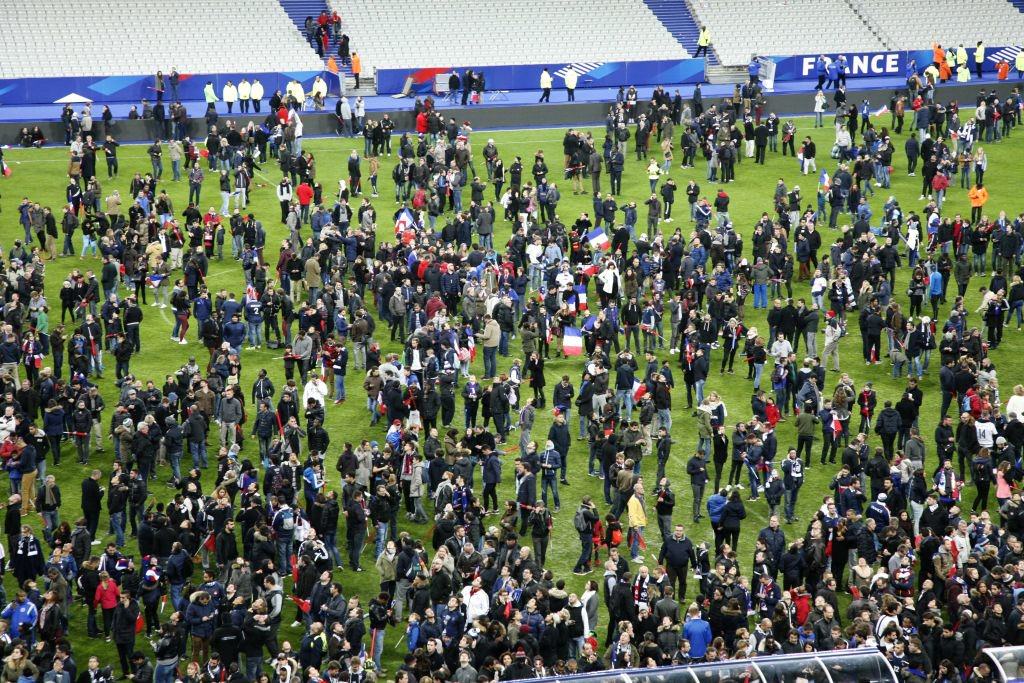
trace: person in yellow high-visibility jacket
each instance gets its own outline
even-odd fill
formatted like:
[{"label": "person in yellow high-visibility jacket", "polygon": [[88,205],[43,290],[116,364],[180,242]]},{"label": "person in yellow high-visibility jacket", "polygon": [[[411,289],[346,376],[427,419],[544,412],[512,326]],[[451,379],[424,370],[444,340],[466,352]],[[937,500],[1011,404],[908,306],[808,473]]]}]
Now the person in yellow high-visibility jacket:
[{"label": "person in yellow high-visibility jacket", "polygon": [[982,41],[978,41],[974,53],[975,69],[978,80],[982,78],[983,67],[985,59],[985,48]]},{"label": "person in yellow high-visibility jacket", "polygon": [[1015,69],[1018,75],[1018,79],[1024,78],[1024,49],[1015,55]]},{"label": "person in yellow high-visibility jacket", "polygon": [[701,26],[697,43],[697,50],[695,54],[695,58],[699,58],[703,52],[706,58],[711,41],[710,32],[706,26]]}]

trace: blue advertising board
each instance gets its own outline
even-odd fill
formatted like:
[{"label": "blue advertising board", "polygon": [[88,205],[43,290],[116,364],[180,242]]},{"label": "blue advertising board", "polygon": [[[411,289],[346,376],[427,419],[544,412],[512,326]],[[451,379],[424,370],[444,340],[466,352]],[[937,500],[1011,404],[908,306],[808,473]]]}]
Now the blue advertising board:
[{"label": "blue advertising board", "polygon": [[[41,104],[53,103],[63,98],[74,95],[99,103],[138,102],[144,99],[155,100],[154,81],[153,75],[123,75],[111,76],[0,79],[0,104],[10,105]],[[257,78],[265,88],[264,100],[269,99],[277,89],[283,93],[290,80],[298,80],[308,90],[318,72],[312,71],[286,73],[267,72],[261,73],[182,74],[179,86],[179,100],[184,101],[204,100],[203,90],[208,81],[212,82],[217,96],[221,96],[223,85],[229,80],[236,84],[244,77],[251,82]],[[171,91],[168,83],[165,92],[165,102],[170,101]]]},{"label": "blue advertising board", "polygon": [[531,64],[484,66],[480,67],[471,65],[420,68],[414,69],[378,69],[377,74],[377,89],[380,94],[402,93],[407,79],[412,78],[412,92],[427,93],[432,91],[436,77],[456,70],[461,76],[468,69],[483,73],[487,90],[538,90],[542,70],[546,67],[553,78],[555,89],[564,87],[563,75],[571,68],[578,74],[578,88],[691,84],[704,81],[704,59],[622,62],[586,62],[566,64]]},{"label": "blue advertising board", "polygon": [[[932,62],[932,51],[928,49],[916,50],[880,52],[857,52],[825,53],[826,61],[836,60],[841,55],[845,56],[848,65],[847,78],[851,79],[881,77],[908,76],[911,70],[919,73]],[[775,81],[815,80],[817,76],[816,65],[819,55],[796,55],[794,56],[776,56],[768,57],[776,64]],[[995,70],[995,62],[1007,55],[1011,55],[1008,61],[1012,63],[1012,57],[1019,48],[986,47],[986,70]],[[973,64],[973,51],[971,57]]]}]

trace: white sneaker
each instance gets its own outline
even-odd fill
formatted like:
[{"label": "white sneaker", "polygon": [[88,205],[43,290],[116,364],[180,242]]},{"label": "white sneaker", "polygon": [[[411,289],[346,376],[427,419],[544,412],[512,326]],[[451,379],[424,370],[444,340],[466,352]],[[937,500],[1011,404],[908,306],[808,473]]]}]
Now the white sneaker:
[{"label": "white sneaker", "polygon": [[186,345],[188,344],[187,340],[183,339],[181,339],[178,343],[181,345]]},{"label": "white sneaker", "polygon": [[631,559],[633,560],[631,561],[638,563],[642,563],[645,561],[643,556],[639,556]]},{"label": "white sneaker", "polygon": [[102,542],[99,540],[96,540],[92,541],[91,545],[101,545]]},{"label": "white sneaker", "polygon": [[919,196],[919,201],[924,200],[925,198],[924,194]]},{"label": "white sneaker", "polygon": [[292,628],[296,628],[302,625],[301,623],[297,621],[293,621],[291,625]]}]

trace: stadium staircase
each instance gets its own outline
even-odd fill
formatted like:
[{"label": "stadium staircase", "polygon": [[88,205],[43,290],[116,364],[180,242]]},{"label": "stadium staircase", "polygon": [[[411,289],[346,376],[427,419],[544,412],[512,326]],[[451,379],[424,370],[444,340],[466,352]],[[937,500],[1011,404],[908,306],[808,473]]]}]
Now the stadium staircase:
[{"label": "stadium staircase", "polygon": [[867,7],[863,0],[845,0],[845,2],[867,28],[879,41],[887,50],[891,50],[895,49],[898,42],[887,33],[878,22],[873,21],[870,15],[870,8]]},{"label": "stadium staircase", "polygon": [[[645,4],[672,35],[686,50],[692,57],[696,52],[700,28],[695,20],[687,1],[681,0],[644,0]],[[717,65],[719,62],[712,45],[712,49],[708,58],[709,65]]]},{"label": "stadium staircase", "polygon": [[1016,8],[1020,12],[1024,13],[1024,0],[1008,0],[1009,3]]},{"label": "stadium staircase", "polygon": [[[277,0],[288,15],[301,35],[305,38],[305,21],[307,17],[312,17],[314,22],[323,11],[330,15],[334,9],[327,0]],[[330,57],[334,56],[340,73],[344,74],[346,86],[346,95],[351,96],[361,95],[367,96],[376,94],[375,77],[371,74],[362,74],[360,87],[357,91],[355,87],[355,81],[348,64],[343,65],[338,58],[338,51],[339,35],[335,35],[330,39],[324,62]],[[346,31],[344,15],[339,11],[342,21],[342,32]]]}]

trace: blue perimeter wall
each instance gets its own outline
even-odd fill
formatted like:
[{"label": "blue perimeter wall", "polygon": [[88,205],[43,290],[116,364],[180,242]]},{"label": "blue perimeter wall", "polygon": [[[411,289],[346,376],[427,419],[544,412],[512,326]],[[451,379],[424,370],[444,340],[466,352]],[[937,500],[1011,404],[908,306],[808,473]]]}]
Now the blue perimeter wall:
[{"label": "blue perimeter wall", "polygon": [[[570,65],[579,73],[578,88],[693,84],[705,81],[705,63],[703,59],[559,64],[529,64],[476,67],[471,65],[405,69],[381,69],[377,71],[377,90],[382,95],[400,93],[411,76],[413,95],[433,92],[436,77],[454,70],[462,74],[468,69],[484,72],[487,90],[538,90],[541,70],[546,66],[553,77],[555,88],[564,88],[563,75]],[[144,98],[155,100],[152,75],[0,79],[0,105],[49,104],[74,93],[98,103],[137,102]],[[299,80],[307,90],[318,73],[323,73],[332,92],[337,92],[337,76],[323,72],[304,71],[291,73],[182,74],[178,97],[183,101],[202,101],[205,82],[212,81],[218,97],[226,80],[237,83],[243,78],[260,80],[264,87],[266,100],[277,90],[283,91],[292,78]],[[849,79],[906,76],[912,61],[919,72],[931,63],[931,50],[844,53],[850,66]],[[814,80],[816,55],[770,56],[776,64],[776,82]],[[997,59],[1006,58],[1011,64],[1020,47],[989,47],[986,70],[994,70]],[[168,86],[164,100],[169,101],[171,94]],[[829,53],[827,57],[835,59],[839,53]]]}]

